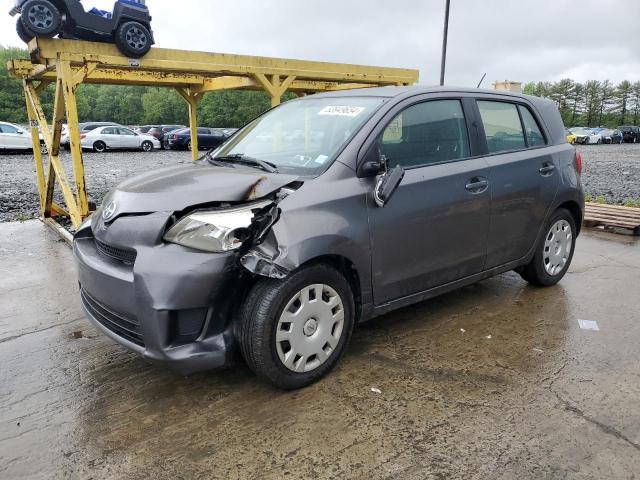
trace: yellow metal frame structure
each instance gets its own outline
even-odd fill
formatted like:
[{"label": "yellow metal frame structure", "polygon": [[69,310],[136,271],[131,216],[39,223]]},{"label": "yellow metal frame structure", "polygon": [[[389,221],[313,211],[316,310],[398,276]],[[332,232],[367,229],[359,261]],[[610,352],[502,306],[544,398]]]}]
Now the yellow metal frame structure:
[{"label": "yellow metal frame structure", "polygon": [[[197,121],[197,105],[206,92],[229,89],[264,90],[270,95],[272,106],[278,105],[283,94],[288,91],[306,94],[324,91],[394,85],[409,85],[418,82],[418,70],[353,65],[297,60],[153,48],[143,59],[130,59],[122,56],[114,45],[62,39],[35,39],[29,44],[31,60],[9,60],[8,65],[9,74],[23,81],[27,112],[30,121],[40,205],[43,218],[50,222],[51,216],[68,216],[76,229],[91,212],[87,196],[75,91],[81,83],[92,84],[132,85],[168,87],[176,89],[187,104],[191,134],[192,156],[194,161],[198,156]],[[73,176],[70,183],[59,155],[61,130],[66,118],[70,142]],[[40,95],[50,84],[55,84],[53,117],[50,125],[42,108]],[[53,192],[57,180],[67,208],[62,207],[53,201]],[[50,161],[45,165],[41,151],[39,134],[43,139]]]}]

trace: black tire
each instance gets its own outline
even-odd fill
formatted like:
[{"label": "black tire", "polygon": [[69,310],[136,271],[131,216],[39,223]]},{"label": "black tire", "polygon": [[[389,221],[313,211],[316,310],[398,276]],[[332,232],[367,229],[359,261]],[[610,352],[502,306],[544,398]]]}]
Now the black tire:
[{"label": "black tire", "polygon": [[45,143],[44,142],[40,142],[40,150],[41,154],[48,154],[47,148]]},{"label": "black tire", "polygon": [[143,152],[149,152],[153,151],[154,147],[152,142],[147,140],[148,141],[143,141],[141,147]]},{"label": "black tire", "polygon": [[96,141],[93,145],[93,151],[97,153],[104,153],[107,149],[107,148],[106,144],[102,141]]},{"label": "black tire", "polygon": [[132,21],[121,24],[118,28],[115,35],[115,43],[121,52],[128,57],[133,58],[139,58],[145,55],[151,49],[151,34],[147,27],[138,22]]},{"label": "black tire", "polygon": [[[544,234],[536,246],[535,254],[532,260],[519,271],[521,277],[532,285],[545,287],[554,285],[560,281],[566,273],[571,263],[575,250],[575,245],[577,234],[577,230],[574,218],[570,212],[562,207],[554,212],[544,226]],[[559,222],[565,220],[571,228],[571,250],[564,266],[560,271],[552,275],[548,273],[545,267],[545,243],[551,232],[551,228]]]},{"label": "black tire", "polygon": [[186,150],[190,151],[192,150],[192,146],[191,141],[188,141],[186,145]]},{"label": "black tire", "polygon": [[16,31],[20,39],[24,42],[28,44],[36,36],[26,28],[23,23],[20,16],[18,17],[16,23]]},{"label": "black tire", "polygon": [[[237,334],[241,352],[250,369],[260,377],[281,389],[290,390],[305,387],[320,379],[330,371],[342,356],[351,336],[354,327],[355,309],[352,291],[349,284],[342,275],[331,267],[321,264],[316,264],[301,269],[283,280],[262,278],[253,286],[240,309],[236,324]],[[275,338],[279,318],[289,301],[303,288],[315,284],[327,285],[336,291],[341,298],[344,309],[344,324],[336,347],[324,362],[308,372],[295,372],[287,368],[279,358]]]},{"label": "black tire", "polygon": [[55,5],[50,0],[29,0],[22,5],[20,19],[28,32],[32,32],[34,36],[51,37],[55,36],[60,30],[62,19],[61,13]]}]

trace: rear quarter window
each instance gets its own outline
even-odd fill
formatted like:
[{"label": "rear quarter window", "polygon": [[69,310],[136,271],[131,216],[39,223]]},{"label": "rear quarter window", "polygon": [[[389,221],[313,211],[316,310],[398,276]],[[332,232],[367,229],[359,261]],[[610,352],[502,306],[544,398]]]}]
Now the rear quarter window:
[{"label": "rear quarter window", "polygon": [[518,107],[520,111],[528,145],[530,148],[542,146],[546,144],[545,138],[535,118],[529,109],[523,105],[519,105]]}]

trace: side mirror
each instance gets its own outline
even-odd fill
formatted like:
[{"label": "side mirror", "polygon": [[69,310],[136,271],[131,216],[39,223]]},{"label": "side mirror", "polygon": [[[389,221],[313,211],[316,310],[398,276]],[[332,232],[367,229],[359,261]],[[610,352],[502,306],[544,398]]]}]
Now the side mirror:
[{"label": "side mirror", "polygon": [[374,191],[374,200],[379,207],[382,207],[389,202],[391,198],[399,186],[404,176],[405,172],[402,166],[398,165],[397,166],[387,171],[382,175],[379,178],[376,183]]},{"label": "side mirror", "polygon": [[17,131],[16,133],[20,135],[23,135],[24,133],[24,131],[22,130],[17,130]]}]

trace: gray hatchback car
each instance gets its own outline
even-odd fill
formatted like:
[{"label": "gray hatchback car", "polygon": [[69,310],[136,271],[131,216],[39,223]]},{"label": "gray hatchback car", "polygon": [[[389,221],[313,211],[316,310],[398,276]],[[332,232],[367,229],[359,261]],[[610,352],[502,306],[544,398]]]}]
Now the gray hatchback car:
[{"label": "gray hatchback car", "polygon": [[583,216],[584,200],[580,178],[582,158],[566,140],[560,115],[552,101],[506,92],[428,87],[389,87],[321,94],[290,101],[260,116],[198,162],[152,171],[124,182],[108,194],[101,208],[80,227],[74,239],[82,303],[89,319],[109,337],[153,362],[165,364],[184,374],[231,364],[239,352],[257,375],[284,389],[303,387],[325,375],[341,357],[358,322],[513,269],[533,285],[548,286],[557,283],[569,268]]}]

